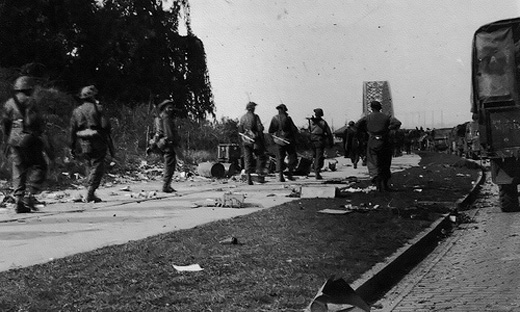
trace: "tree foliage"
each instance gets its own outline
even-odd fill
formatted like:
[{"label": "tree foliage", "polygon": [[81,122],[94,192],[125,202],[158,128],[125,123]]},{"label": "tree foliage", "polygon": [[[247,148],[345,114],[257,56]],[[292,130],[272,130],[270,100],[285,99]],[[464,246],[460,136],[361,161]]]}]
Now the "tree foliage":
[{"label": "tree foliage", "polygon": [[[19,68],[28,63],[40,63],[45,66],[48,83],[70,93],[77,93],[82,86],[95,83],[101,91],[102,100],[131,106],[150,101],[158,102],[166,98],[173,99],[181,110],[183,115],[201,118],[214,115],[215,108],[209,80],[203,43],[191,30],[189,14],[189,4],[187,0],[176,0],[170,9],[164,10],[162,0],[105,0],[101,2],[94,0],[5,0],[0,3],[0,68]],[[179,23],[185,23],[188,31],[186,35],[179,34]]]}]

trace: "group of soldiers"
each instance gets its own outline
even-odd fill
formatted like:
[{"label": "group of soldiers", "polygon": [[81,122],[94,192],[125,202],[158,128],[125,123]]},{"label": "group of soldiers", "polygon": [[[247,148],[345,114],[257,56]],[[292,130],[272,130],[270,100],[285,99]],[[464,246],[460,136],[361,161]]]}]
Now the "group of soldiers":
[{"label": "group of soldiers", "polygon": [[[44,155],[45,153],[53,167],[55,155],[51,141],[45,133],[46,123],[33,96],[39,82],[38,78],[27,76],[21,76],[14,81],[12,97],[7,100],[3,107],[2,120],[3,129],[12,165],[13,196],[15,200],[15,208],[17,213],[28,213],[37,210],[35,195],[41,191],[46,177],[48,165]],[[89,168],[87,193],[85,198],[85,202],[97,202],[101,201],[94,193],[99,186],[105,170],[104,161],[109,149],[113,156],[113,147],[110,140],[111,129],[109,119],[104,116],[102,107],[96,99],[97,89],[93,86],[85,86],[78,96],[82,104],[74,109],[70,122],[70,136],[71,140],[70,151],[72,158],[81,154],[86,161]]]},{"label": "group of soldiers", "polygon": [[[36,210],[36,202],[35,195],[41,191],[48,167],[45,153],[53,166],[55,155],[51,142],[45,134],[45,122],[37,107],[33,94],[38,85],[38,79],[28,76],[21,76],[13,83],[13,94],[3,106],[2,123],[12,167],[13,196],[17,213],[28,213]],[[81,104],[73,110],[70,122],[70,153],[73,158],[80,156],[86,162],[88,170],[86,202],[101,202],[95,193],[99,186],[105,171],[105,159],[108,153],[115,158],[114,148],[111,136],[111,124],[97,98],[98,90],[93,84],[82,88],[78,96]],[[359,147],[366,148],[366,163],[373,182],[380,191],[389,190],[390,169],[392,150],[389,134],[391,130],[399,128],[401,124],[398,120],[381,112],[381,104],[374,100],[371,104],[372,112],[356,122],[351,122],[347,130],[353,134],[345,135],[345,149],[350,156],[355,168],[359,159]],[[164,162],[162,191],[168,193],[176,192],[170,185],[177,163],[177,157],[180,139],[174,122],[175,116],[174,101],[166,100],[157,105],[159,113],[155,120],[155,134],[150,147],[163,157]],[[276,144],[276,169],[279,181],[294,180],[293,176],[297,163],[296,143],[299,132],[288,112],[286,104],[276,105],[277,113],[271,120],[268,131]],[[238,130],[243,142],[242,147],[245,171],[248,185],[253,185],[252,172],[263,173],[267,158],[263,124],[255,111],[257,104],[249,101],[246,106],[247,112],[239,119]],[[316,108],[312,117],[308,118],[313,160],[313,170],[317,180],[323,179],[321,172],[324,162],[325,149],[334,145],[334,137],[329,125],[323,118],[324,113],[321,108]],[[366,135],[366,140],[362,139],[360,134]],[[284,174],[287,168],[286,178]]]},{"label": "group of soldiers", "polygon": [[[50,165],[54,166],[55,153],[51,141],[45,133],[46,123],[38,108],[34,95],[35,91],[39,86],[39,79],[29,76],[20,76],[14,81],[12,96],[4,104],[2,115],[2,124],[12,168],[13,195],[16,213],[29,213],[37,210],[36,206],[37,202],[35,195],[39,193],[46,178],[48,166],[45,154],[49,160]],[[93,84],[82,88],[78,95],[80,105],[73,110],[70,122],[70,155],[73,159],[78,157],[86,162],[88,174],[85,202],[98,202],[102,201],[95,193],[99,187],[105,171],[105,159],[108,153],[115,159],[115,153],[111,133],[111,125],[109,119],[104,112],[103,107],[96,98],[98,94],[97,88]],[[156,120],[156,138],[160,152],[164,159],[163,182],[162,191],[169,193],[176,191],[170,186],[176,165],[176,147],[179,140],[174,123],[173,102],[167,100],[157,105],[160,113]]]},{"label": "group of soldiers", "polygon": [[[248,184],[253,186],[252,175],[253,172],[262,173],[267,159],[264,135],[264,128],[259,116],[255,112],[257,104],[253,102],[249,102],[246,106],[247,113],[241,117],[238,124],[238,130],[242,140],[242,147],[244,162],[244,167]],[[280,182],[285,182],[284,169],[287,166],[287,179],[293,180],[293,174],[297,163],[296,140],[299,132],[292,119],[288,114],[288,109],[285,104],[281,104],[275,107],[278,112],[272,119],[268,128],[268,132],[273,138],[276,145],[276,170],[278,173],[278,178]],[[314,171],[316,179],[322,179],[320,172],[324,162],[324,152],[326,147],[332,147],[334,143],[332,132],[328,124],[323,118],[323,111],[320,107],[314,110],[314,116],[309,118],[310,128],[310,137],[313,148],[314,167]],[[287,165],[285,163],[286,156],[289,159]]]},{"label": "group of soldiers", "polygon": [[[357,164],[361,156],[365,156],[362,164],[366,164],[373,183],[379,191],[392,191],[389,184],[390,176],[390,168],[392,156],[392,146],[390,138],[390,131],[396,130],[401,126],[401,122],[395,118],[383,113],[381,103],[373,100],[370,104],[372,112],[355,122],[351,121],[344,134],[344,142],[345,157],[351,158],[354,168],[357,168]],[[285,181],[284,170],[287,166],[287,179],[292,180],[297,161],[296,142],[298,130],[288,113],[286,104],[281,104],[275,107],[279,111],[272,119],[267,132],[272,136],[276,145],[276,169],[280,183]],[[259,117],[255,112],[257,104],[250,101],[246,106],[247,113],[239,119],[238,129],[242,142],[245,172],[247,176],[248,185],[253,185],[251,174],[254,172],[261,173],[267,157],[264,136],[264,128]],[[334,146],[334,136],[328,124],[323,118],[324,114],[323,109],[316,108],[312,117],[308,118],[309,122],[310,141],[312,145],[313,167],[315,178],[319,180],[323,179],[321,172],[324,162],[325,148]],[[284,162],[287,156],[287,164]]]}]

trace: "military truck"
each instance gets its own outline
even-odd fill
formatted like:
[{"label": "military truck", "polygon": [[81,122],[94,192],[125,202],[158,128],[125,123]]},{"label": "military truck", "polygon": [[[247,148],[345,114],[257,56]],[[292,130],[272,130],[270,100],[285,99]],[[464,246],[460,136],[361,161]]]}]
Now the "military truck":
[{"label": "military truck", "polygon": [[474,33],[472,49],[472,105],[473,119],[478,122],[480,144],[482,157],[490,160],[492,181],[499,186],[499,200],[502,211],[507,212],[520,211],[517,186],[520,182],[520,29],[520,17],[493,22],[482,26]]}]

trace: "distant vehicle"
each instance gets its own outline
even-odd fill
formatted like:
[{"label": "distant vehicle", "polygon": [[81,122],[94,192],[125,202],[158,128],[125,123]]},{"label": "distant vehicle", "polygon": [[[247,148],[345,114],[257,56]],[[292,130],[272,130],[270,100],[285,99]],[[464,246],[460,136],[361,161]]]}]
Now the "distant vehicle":
[{"label": "distant vehicle", "polygon": [[451,139],[453,128],[439,128],[441,129],[436,129],[432,130],[433,149],[437,152],[443,152],[448,151],[450,150],[452,138]]},{"label": "distant vehicle", "polygon": [[475,33],[473,38],[472,55],[472,111],[474,115],[474,119],[478,124],[478,131],[481,148],[480,153],[491,162],[492,181],[498,185],[501,210],[505,212],[520,211],[517,186],[520,182],[520,58],[520,18],[501,20],[481,26]]},{"label": "distant vehicle", "polygon": [[479,125],[477,121],[473,121],[467,123],[466,130],[465,138],[466,144],[466,157],[475,160],[480,158],[480,154],[481,149],[480,140]]}]

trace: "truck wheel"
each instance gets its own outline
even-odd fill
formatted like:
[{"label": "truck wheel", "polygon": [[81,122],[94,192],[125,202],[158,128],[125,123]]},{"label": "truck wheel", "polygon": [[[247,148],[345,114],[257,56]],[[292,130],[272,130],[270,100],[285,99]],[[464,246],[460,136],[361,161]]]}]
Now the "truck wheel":
[{"label": "truck wheel", "polygon": [[499,184],[499,193],[500,207],[503,212],[516,212],[520,211],[518,196],[518,190],[516,184]]}]

